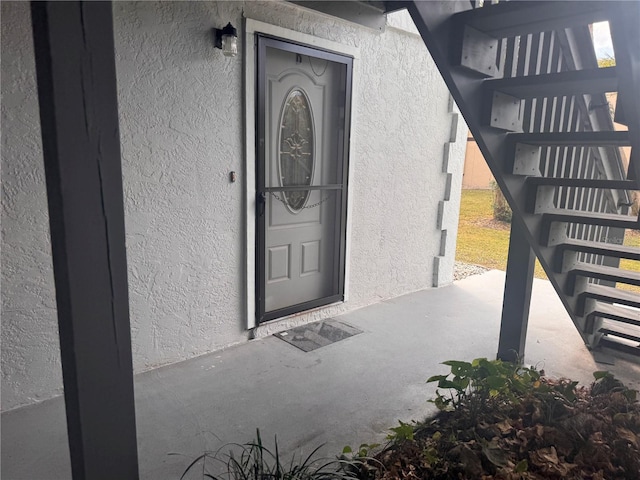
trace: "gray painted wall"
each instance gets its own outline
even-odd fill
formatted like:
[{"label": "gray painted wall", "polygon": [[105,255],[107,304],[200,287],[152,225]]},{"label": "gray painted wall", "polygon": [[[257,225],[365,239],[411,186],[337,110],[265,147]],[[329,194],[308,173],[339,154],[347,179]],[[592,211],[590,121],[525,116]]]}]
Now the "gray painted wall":
[{"label": "gray painted wall", "polygon": [[[407,18],[394,18],[383,33],[280,2],[114,2],[114,9],[129,275],[134,366],[136,373],[248,341],[245,307],[243,171],[244,160],[243,55],[228,60],[212,47],[210,29],[231,22],[241,30],[243,16],[358,48],[360,53],[355,65],[351,199],[350,274],[348,302],[260,326],[255,335],[263,336],[286,327],[344,312],[432,285],[434,260],[441,252],[441,229],[448,228],[446,255],[441,263],[438,284],[451,282],[459,197],[459,179],[453,182],[445,225],[438,224],[438,204],[445,196],[447,174],[443,170],[443,150],[453,134],[448,92],[419,36],[407,30]],[[8,410],[62,393],[55,304],[28,3],[2,2],[2,410]],[[452,144],[448,172],[462,172],[465,128],[461,120],[457,128],[458,143]],[[240,174],[237,184],[228,181],[230,170]]]}]

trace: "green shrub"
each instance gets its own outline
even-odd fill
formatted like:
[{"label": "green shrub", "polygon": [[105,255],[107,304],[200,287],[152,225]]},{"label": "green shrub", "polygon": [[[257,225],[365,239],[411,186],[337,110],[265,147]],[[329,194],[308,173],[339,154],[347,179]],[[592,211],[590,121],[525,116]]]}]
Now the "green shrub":
[{"label": "green shrub", "polygon": [[437,389],[435,399],[430,400],[439,409],[445,411],[458,409],[464,404],[474,411],[484,408],[487,402],[491,399],[500,397],[511,402],[517,401],[518,395],[541,387],[541,373],[532,367],[525,367],[499,360],[490,361],[485,358],[479,358],[470,362],[450,360],[442,363],[451,368],[451,373],[446,375],[438,375],[430,377],[427,382],[438,382],[438,387],[450,390],[448,396],[442,395]]},{"label": "green shrub", "polygon": [[590,388],[577,386],[577,382],[565,378],[555,379],[545,377],[542,370],[501,361],[479,358],[469,362],[451,360],[443,363],[451,368],[449,374],[432,376],[427,382],[437,382],[436,396],[432,401],[441,411],[434,416],[414,425],[401,422],[388,437],[390,444],[359,468],[359,480],[416,479],[468,479],[495,478],[515,480],[550,478],[639,478],[640,466],[640,408],[636,391],[626,387],[609,372],[594,372],[595,381]]}]

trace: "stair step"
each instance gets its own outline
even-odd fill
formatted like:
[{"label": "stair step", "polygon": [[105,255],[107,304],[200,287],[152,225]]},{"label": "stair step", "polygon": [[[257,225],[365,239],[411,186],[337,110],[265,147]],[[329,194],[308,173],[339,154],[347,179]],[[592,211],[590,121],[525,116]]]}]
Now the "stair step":
[{"label": "stair step", "polygon": [[559,255],[561,255],[568,250],[587,253],[619,258],[625,258],[635,260],[640,260],[640,248],[601,242],[596,242],[581,240],[569,239],[557,246]]},{"label": "stair step", "polygon": [[631,145],[631,139],[628,131],[599,131],[595,132],[565,132],[543,133],[511,133],[507,135],[507,139],[515,145],[518,143],[532,145],[555,146],[627,146]]},{"label": "stair step", "polygon": [[617,304],[640,308],[640,295],[627,291],[601,285],[592,284],[588,284],[584,291],[579,294],[581,301],[580,309],[584,314],[584,304],[587,298],[591,298],[602,302],[617,303]]},{"label": "stair step", "polygon": [[622,283],[633,285],[640,286],[640,272],[631,271],[609,266],[578,262],[568,272],[572,277],[581,276]]},{"label": "stair step", "polygon": [[620,190],[640,190],[640,187],[636,181],[632,180],[618,180],[596,179],[567,178],[555,177],[529,177],[526,181],[527,185],[538,186],[551,186],[574,187],[597,188]]},{"label": "stair step", "polygon": [[609,319],[619,322],[640,327],[640,310],[632,309],[624,307],[601,302],[595,302],[595,308],[589,314],[590,317],[597,317]]},{"label": "stair step", "polygon": [[547,223],[556,222],[579,223],[579,224],[598,225],[612,227],[636,229],[640,229],[637,217],[616,214],[600,213],[563,209],[556,209],[551,212],[543,213],[543,218]]},{"label": "stair step", "polygon": [[489,91],[496,91],[523,99],[541,97],[551,97],[582,94],[593,94],[617,91],[618,82],[617,73],[615,67],[571,71],[557,73],[485,80],[483,87]]},{"label": "stair step", "polygon": [[605,335],[611,335],[616,337],[623,338],[630,341],[639,343],[640,347],[640,332],[636,335],[632,335],[625,332],[622,332],[615,329],[601,328],[597,331]]},{"label": "stair step", "polygon": [[554,197],[556,197],[558,187],[601,189],[624,191],[633,190],[640,190],[637,185],[637,181],[623,180],[595,179],[576,178],[542,177],[529,177],[525,179],[526,191],[526,211],[530,213],[538,214],[555,211]]},{"label": "stair step", "polygon": [[536,2],[502,2],[463,12],[455,15],[455,20],[496,38],[504,38],[512,36],[566,28],[577,25],[585,25],[609,19],[606,2],[569,2],[540,1]]},{"label": "stair step", "polygon": [[[617,340],[613,337],[606,336],[599,340],[599,347],[606,349],[614,350],[626,354],[636,357],[640,357],[640,346],[631,346],[626,343]],[[636,360],[634,357],[634,362]]]},{"label": "stair step", "polygon": [[629,340],[633,342],[640,343],[640,328],[630,325],[618,324],[617,322],[609,320],[604,320],[598,331],[601,333],[608,335],[612,335]]},{"label": "stair step", "polygon": [[609,320],[603,320],[598,332],[606,336],[601,341],[604,339],[611,342],[615,342],[615,348],[624,347],[628,352],[636,355],[640,355],[640,328],[632,325],[622,324]]}]

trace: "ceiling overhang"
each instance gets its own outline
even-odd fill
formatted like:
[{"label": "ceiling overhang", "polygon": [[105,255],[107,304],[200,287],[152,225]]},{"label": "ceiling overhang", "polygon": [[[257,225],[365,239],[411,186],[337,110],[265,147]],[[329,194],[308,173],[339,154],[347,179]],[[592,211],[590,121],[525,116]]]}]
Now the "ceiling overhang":
[{"label": "ceiling overhang", "polygon": [[383,1],[335,1],[329,0],[321,1],[289,0],[291,3],[332,16],[340,18],[379,31],[384,31],[386,24],[386,13],[404,8],[403,2]]}]

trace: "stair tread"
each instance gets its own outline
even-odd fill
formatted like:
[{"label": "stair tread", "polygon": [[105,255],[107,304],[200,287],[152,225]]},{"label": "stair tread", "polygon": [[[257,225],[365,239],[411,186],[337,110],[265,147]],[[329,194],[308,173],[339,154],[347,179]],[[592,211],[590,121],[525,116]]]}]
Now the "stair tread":
[{"label": "stair tread", "polygon": [[640,332],[638,335],[634,335],[614,329],[613,330],[604,328],[599,328],[599,332],[605,335],[610,338],[612,336],[620,338],[639,344],[634,347],[640,347]]},{"label": "stair tread", "polygon": [[614,180],[608,179],[589,179],[573,178],[551,177],[528,177],[525,183],[532,185],[540,185],[557,186],[574,187],[597,188],[605,188],[621,190],[639,190],[640,188],[637,181],[631,180],[622,180],[618,179]]},{"label": "stair tread", "polygon": [[608,14],[605,2],[501,2],[494,5],[489,5],[457,14],[457,20],[461,22],[496,38],[504,38],[510,36],[554,30],[580,24],[584,25],[608,19]]},{"label": "stair tread", "polygon": [[599,346],[606,349],[613,350],[636,357],[640,357],[640,345],[636,346],[630,346],[626,343],[616,340],[615,337],[606,336],[599,340]]},{"label": "stair tread", "polygon": [[545,219],[552,221],[557,221],[573,223],[580,223],[596,225],[603,225],[613,227],[627,228],[636,229],[640,228],[637,217],[616,214],[589,212],[576,210],[562,209],[556,209],[550,212],[546,212],[542,214]]},{"label": "stair tread", "polygon": [[574,274],[609,280],[636,285],[640,285],[640,272],[633,271],[604,265],[599,265],[581,262],[574,264],[570,271],[570,272]]},{"label": "stair tread", "polygon": [[601,327],[599,329],[600,332],[605,334],[612,333],[626,339],[635,341],[640,342],[640,328],[636,326],[632,325],[627,325],[611,320],[603,320]]},{"label": "stair tread", "polygon": [[628,131],[592,131],[588,132],[560,132],[538,133],[511,133],[507,135],[508,140],[515,143],[534,145],[561,146],[603,146],[607,145],[616,146],[627,146],[631,145],[631,139]]},{"label": "stair tread", "polygon": [[595,298],[602,300],[631,306],[640,307],[640,295],[627,291],[601,285],[589,284],[580,295]]},{"label": "stair tread", "polygon": [[589,315],[596,316],[634,325],[640,327],[640,310],[612,304],[596,301],[594,310],[589,313]]},{"label": "stair tread", "polygon": [[569,71],[566,72],[485,80],[484,87],[489,90],[497,91],[523,99],[539,97],[553,97],[567,95],[603,93],[617,91],[618,79],[615,67]]},{"label": "stair tread", "polygon": [[602,254],[608,256],[632,259],[633,260],[640,260],[640,248],[609,243],[581,240],[573,239],[568,239],[558,247],[568,250],[582,251],[587,253]]}]

